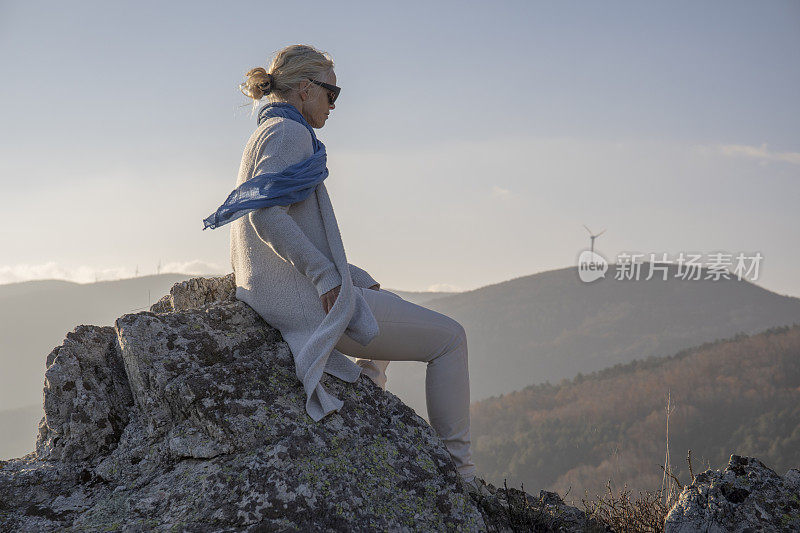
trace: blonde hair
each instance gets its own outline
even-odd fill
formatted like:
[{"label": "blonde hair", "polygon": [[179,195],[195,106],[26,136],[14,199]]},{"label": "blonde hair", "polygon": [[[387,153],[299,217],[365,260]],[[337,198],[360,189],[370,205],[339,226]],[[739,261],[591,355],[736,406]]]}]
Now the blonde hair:
[{"label": "blonde hair", "polygon": [[254,104],[264,96],[268,95],[268,101],[286,100],[288,95],[297,89],[297,84],[310,79],[319,79],[335,66],[332,57],[326,52],[321,51],[311,46],[298,44],[288,46],[275,53],[268,70],[261,67],[252,68],[245,74],[246,80],[239,85],[240,91],[246,96],[253,99]]}]

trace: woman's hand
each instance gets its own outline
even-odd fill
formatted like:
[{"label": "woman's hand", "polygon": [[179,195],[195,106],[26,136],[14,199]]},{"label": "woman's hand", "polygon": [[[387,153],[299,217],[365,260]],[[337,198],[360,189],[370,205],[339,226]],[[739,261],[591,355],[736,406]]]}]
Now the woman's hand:
[{"label": "woman's hand", "polygon": [[[333,289],[324,294],[320,297],[326,314],[328,313],[335,303],[335,302],[338,297],[341,286],[341,284]],[[369,287],[369,289],[378,291],[380,288],[380,284],[376,283],[374,286]]]},{"label": "woman's hand", "polygon": [[341,285],[339,285],[321,296],[320,298],[322,302],[325,313],[328,314],[328,313],[335,303],[340,291]]}]

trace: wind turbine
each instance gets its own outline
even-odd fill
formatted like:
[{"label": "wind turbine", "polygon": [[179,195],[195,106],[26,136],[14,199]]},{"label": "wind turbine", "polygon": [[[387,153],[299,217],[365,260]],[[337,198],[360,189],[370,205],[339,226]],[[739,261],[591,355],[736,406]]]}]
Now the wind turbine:
[{"label": "wind turbine", "polygon": [[591,241],[591,252],[593,253],[594,242],[596,238],[603,234],[606,230],[606,229],[602,230],[600,233],[594,234],[593,235],[591,231],[587,226],[583,225],[583,226],[589,233]]}]

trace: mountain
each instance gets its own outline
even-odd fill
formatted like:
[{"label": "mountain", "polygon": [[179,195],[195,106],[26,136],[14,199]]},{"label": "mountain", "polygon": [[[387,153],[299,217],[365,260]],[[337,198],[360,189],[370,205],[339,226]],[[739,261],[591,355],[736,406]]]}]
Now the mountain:
[{"label": "mountain", "polygon": [[668,356],[636,361],[572,379],[556,385],[542,384],[472,404],[471,414],[474,460],[488,480],[546,487],[580,500],[587,489],[591,496],[602,493],[606,480],[612,480],[620,489],[624,482],[632,490],[657,490],[661,483],[666,452],[666,408],[668,396],[671,407],[668,440],[672,466],[677,477],[688,485],[687,449],[692,451],[695,472],[724,465],[731,454],[756,456],[779,472],[800,466],[800,326],[783,326],[750,336],[742,334],[730,339],[709,343]]},{"label": "mountain", "polygon": [[[727,279],[683,280],[675,278],[677,268],[670,266],[667,281],[660,278],[619,281],[612,276],[616,266],[611,264],[607,277],[591,283],[581,282],[574,267],[548,271],[487,286],[474,290],[424,301],[422,305],[458,320],[467,330],[472,402],[548,381],[554,383],[615,365],[653,356],[667,356],[680,350],[741,333],[752,334],[773,327],[800,323],[800,299],[776,294],[745,280]],[[387,389],[395,393],[422,416],[426,415],[424,386],[425,364],[413,362],[392,362],[387,369]],[[709,276],[708,271],[702,270],[701,277]],[[641,272],[648,272],[646,262]]]},{"label": "mountain", "polygon": [[[451,316],[464,325],[468,336],[472,402],[547,381],[554,382],[636,359],[672,354],[679,350],[743,332],[754,333],[772,327],[800,322],[800,299],[778,295],[746,281],[727,280],[683,281],[675,279],[671,269],[669,279],[618,281],[611,276],[588,284],[580,281],[575,268],[566,268],[526,276],[458,294],[392,291],[411,302]],[[43,355],[63,340],[64,333],[79,324],[111,324],[115,317],[135,309],[146,309],[174,284],[191,276],[173,274],[83,285],[60,281],[39,281],[0,286],[0,363],[6,371],[0,374],[0,410],[40,403],[41,374],[44,369]],[[418,362],[392,362],[387,369],[387,388],[425,419],[425,365]],[[8,430],[16,434],[31,434],[38,414],[22,427]],[[0,435],[0,457],[8,457],[4,436]]]},{"label": "mountain", "polygon": [[[304,388],[296,379],[292,354],[280,334],[244,303],[234,299],[232,275],[221,292],[219,279],[192,281],[178,298],[158,302],[159,311],[123,315],[110,326],[79,325],[48,355],[43,394],[46,415],[40,423],[34,451],[23,457],[0,462],[0,531],[455,531],[605,531],[605,527],[575,507],[567,506],[557,494],[540,493],[539,498],[515,489],[507,490],[480,483],[477,491],[464,483],[443,443],[428,424],[393,395],[380,389],[366,375],[349,384],[324,373],[322,384],[345,405],[316,423],[306,414]],[[225,300],[213,301],[224,292]]]},{"label": "mountain", "polygon": [[438,298],[458,294],[454,292],[428,291],[405,291],[396,289],[381,287],[396,294],[406,300],[419,305],[424,305],[429,301]]}]

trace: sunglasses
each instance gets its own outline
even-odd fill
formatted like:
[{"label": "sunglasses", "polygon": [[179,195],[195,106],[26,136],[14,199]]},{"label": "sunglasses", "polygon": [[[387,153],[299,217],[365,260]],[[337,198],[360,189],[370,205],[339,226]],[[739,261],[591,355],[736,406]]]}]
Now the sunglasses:
[{"label": "sunglasses", "polygon": [[311,79],[309,79],[311,82],[328,90],[328,97],[329,105],[333,105],[339,95],[341,88],[335,85],[330,84]]}]

